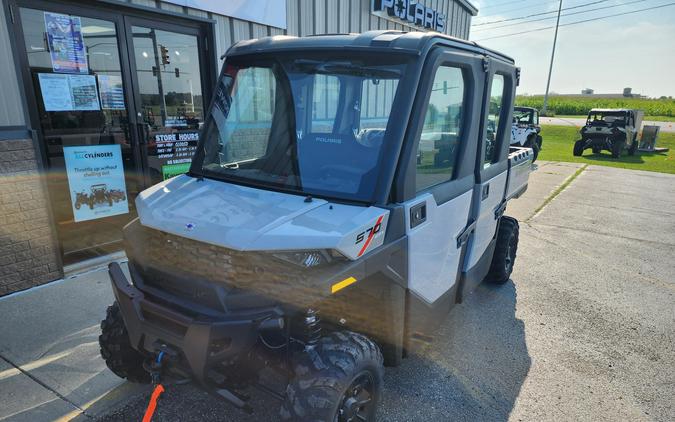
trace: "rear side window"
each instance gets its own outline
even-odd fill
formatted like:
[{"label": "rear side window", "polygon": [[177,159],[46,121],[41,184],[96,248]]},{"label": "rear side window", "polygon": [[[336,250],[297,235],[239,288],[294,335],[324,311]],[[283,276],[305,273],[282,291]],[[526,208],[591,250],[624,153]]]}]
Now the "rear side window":
[{"label": "rear side window", "polygon": [[498,159],[498,145],[497,145],[500,117],[503,109],[504,93],[505,84],[504,83],[504,76],[500,74],[494,74],[492,81],[487,119],[486,138],[484,144],[484,159],[483,168],[487,168]]},{"label": "rear side window", "polygon": [[416,187],[418,192],[435,185],[451,180],[457,157],[460,143],[465,96],[465,83],[462,70],[456,67],[440,66],[437,71],[433,83],[429,101],[425,113],[423,129],[418,144],[417,156]]}]

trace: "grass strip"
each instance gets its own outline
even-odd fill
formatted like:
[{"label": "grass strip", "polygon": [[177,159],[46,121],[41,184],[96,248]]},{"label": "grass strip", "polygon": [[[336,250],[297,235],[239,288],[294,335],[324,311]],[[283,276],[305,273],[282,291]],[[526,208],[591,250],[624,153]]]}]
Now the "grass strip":
[{"label": "grass strip", "polygon": [[577,170],[574,174],[570,176],[548,196],[533,212],[530,216],[526,218],[525,222],[528,222],[536,215],[556,197],[589,166],[585,164]]}]

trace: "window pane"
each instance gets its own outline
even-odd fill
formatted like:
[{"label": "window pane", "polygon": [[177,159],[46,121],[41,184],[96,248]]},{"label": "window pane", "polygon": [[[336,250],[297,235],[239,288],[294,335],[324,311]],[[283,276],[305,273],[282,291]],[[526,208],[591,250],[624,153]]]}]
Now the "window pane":
[{"label": "window pane", "polygon": [[490,99],[487,119],[487,129],[486,133],[484,162],[483,167],[486,168],[496,161],[498,152],[497,143],[497,134],[499,127],[500,115],[503,107],[504,93],[504,76],[496,73],[493,78],[490,95]]},{"label": "window pane", "polygon": [[259,158],[265,155],[272,124],[272,118],[274,111],[274,102],[276,90],[276,80],[270,68],[245,68],[238,71],[236,82],[233,88],[231,105],[229,118],[223,122],[220,134],[221,142],[220,159],[222,163],[229,164]]},{"label": "window pane", "polygon": [[332,133],[337,112],[340,85],[339,80],[336,76],[318,74],[314,78],[312,117],[312,125],[311,127],[312,133]]},{"label": "window pane", "polygon": [[433,84],[430,98],[425,115],[424,125],[418,147],[416,186],[419,191],[451,179],[456,160],[461,133],[462,115],[465,90],[462,71],[458,68],[450,67],[440,67],[437,71]]}]

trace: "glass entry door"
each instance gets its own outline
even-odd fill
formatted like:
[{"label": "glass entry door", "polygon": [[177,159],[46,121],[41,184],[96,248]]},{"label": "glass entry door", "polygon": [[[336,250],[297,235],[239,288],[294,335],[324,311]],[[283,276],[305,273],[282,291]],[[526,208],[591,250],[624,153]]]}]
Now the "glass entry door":
[{"label": "glass entry door", "polygon": [[132,60],[134,71],[133,77],[138,90],[135,100],[138,118],[146,183],[151,185],[163,180],[188,171],[192,156],[197,146],[199,131],[204,121],[204,99],[202,93],[202,76],[199,51],[201,51],[197,33],[180,33],[145,25],[136,25],[132,22],[128,27],[128,31],[131,35]]},{"label": "glass entry door", "polygon": [[64,265],[122,250],[122,227],[136,216],[135,199],[140,191],[160,181],[187,171],[196,146],[204,114],[205,99],[202,88],[211,82],[204,24],[188,21],[183,25],[144,19],[100,6],[93,7],[37,0],[17,0],[18,19],[15,25],[23,64],[23,76],[33,127],[37,129],[41,152],[46,165],[48,190]]}]

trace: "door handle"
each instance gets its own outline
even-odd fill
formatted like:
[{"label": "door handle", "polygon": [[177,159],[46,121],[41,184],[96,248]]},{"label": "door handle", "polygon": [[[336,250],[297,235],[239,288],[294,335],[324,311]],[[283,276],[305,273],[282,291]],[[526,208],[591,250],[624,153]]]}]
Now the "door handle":
[{"label": "door handle", "polygon": [[480,200],[484,200],[487,199],[489,195],[489,190],[490,186],[491,185],[487,184],[482,187],[482,199]]},{"label": "door handle", "polygon": [[422,202],[415,205],[410,208],[410,223],[411,229],[421,224],[426,221],[426,202]]}]

